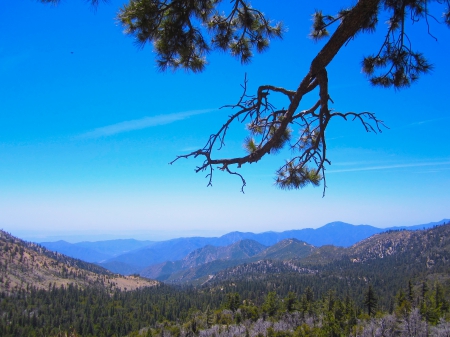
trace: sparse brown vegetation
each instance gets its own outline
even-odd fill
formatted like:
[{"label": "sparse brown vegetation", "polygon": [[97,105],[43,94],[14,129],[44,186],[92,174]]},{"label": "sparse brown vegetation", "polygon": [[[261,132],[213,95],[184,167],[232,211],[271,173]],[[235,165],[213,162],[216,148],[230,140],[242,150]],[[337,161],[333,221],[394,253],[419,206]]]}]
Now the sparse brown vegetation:
[{"label": "sparse brown vegetation", "polygon": [[[144,287],[157,285],[157,281],[153,281],[136,276],[123,276],[111,273],[99,267],[91,266],[93,270],[99,269],[103,273],[97,273],[93,271],[80,268],[77,264],[77,260],[66,257],[61,254],[51,252],[40,246],[34,243],[25,242],[12,236],[4,231],[0,231],[0,292],[13,293],[22,290],[28,291],[32,287],[39,289],[48,289],[50,285],[56,287],[67,286],[71,284],[77,285],[82,287],[99,285],[112,291],[117,289],[124,290],[133,290]],[[50,258],[48,255],[59,257],[58,259]],[[85,265],[86,263],[79,261],[79,265]]]}]

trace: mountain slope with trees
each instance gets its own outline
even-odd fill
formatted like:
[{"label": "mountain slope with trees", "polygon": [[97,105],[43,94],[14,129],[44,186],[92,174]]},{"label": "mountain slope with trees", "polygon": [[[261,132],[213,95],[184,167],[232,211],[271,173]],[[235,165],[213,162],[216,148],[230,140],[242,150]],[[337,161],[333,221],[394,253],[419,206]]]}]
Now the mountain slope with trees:
[{"label": "mountain slope with trees", "polygon": [[226,260],[230,261],[246,259],[257,254],[266,248],[266,247],[253,240],[243,240],[224,247],[217,247],[209,245],[195,250],[187,255],[182,260],[172,261],[168,261],[158,264],[149,266],[140,272],[142,276],[154,279],[162,280],[166,281],[172,274],[176,274],[187,269],[192,269],[211,262],[219,260],[219,261]]},{"label": "mountain slope with trees", "polygon": [[[408,227],[378,228],[366,225],[353,225],[341,222],[333,222],[316,229],[309,228],[298,230],[292,230],[281,232],[265,232],[261,233],[239,232],[232,232],[219,237],[207,238],[203,237],[181,238],[158,242],[131,240],[112,240],[92,242],[69,243],[64,241],[42,243],[46,248],[72,257],[90,262],[95,262],[110,271],[127,275],[140,272],[151,265],[180,260],[193,251],[208,245],[220,247],[228,246],[242,240],[254,240],[266,246],[271,246],[285,239],[297,239],[318,247],[325,245],[330,245],[348,247],[374,234],[394,229],[424,229],[448,222],[449,220],[444,219],[440,221]],[[106,254],[108,258],[104,259]]]},{"label": "mountain slope with trees", "polygon": [[[387,274],[379,269],[384,264],[388,270],[394,268],[403,268],[406,264],[405,259],[416,268],[428,268],[435,263],[435,255],[432,250],[438,250],[441,255],[446,256],[448,250],[444,244],[447,240],[436,242],[435,236],[444,237],[448,234],[445,230],[450,225],[444,225],[429,230],[415,231],[398,230],[377,234],[350,247],[346,248],[330,246],[315,247],[295,239],[287,239],[267,248],[254,256],[243,259],[222,259],[216,254],[211,254],[211,251],[219,251],[223,249],[209,246],[194,252],[181,261],[169,262],[148,267],[141,272],[142,276],[157,279],[161,281],[176,283],[184,283],[188,282],[199,283],[211,281],[217,278],[222,280],[231,275],[243,275],[247,277],[253,270],[253,266],[262,275],[276,273],[297,272],[310,274],[314,271],[331,272],[335,266],[339,266],[338,274],[343,270],[348,270],[349,273],[362,268],[374,268],[375,273]],[[210,262],[202,263],[194,263],[195,257],[204,254],[209,251]],[[435,234],[442,230],[446,234]],[[393,267],[399,262],[401,267]],[[228,247],[236,247],[235,244]],[[423,261],[426,255],[426,263]],[[404,271],[407,275],[411,273]]]},{"label": "mountain slope with trees", "polygon": [[[99,282],[80,286],[75,283],[59,286],[54,283],[39,290],[35,287],[16,287],[0,293],[0,336],[60,336],[65,334],[73,336],[177,336],[181,337],[238,336],[282,336],[291,337],[314,336],[445,336],[450,327],[450,224],[422,231],[394,231],[376,235],[349,248],[338,248],[339,258],[333,258],[333,247],[319,247],[324,258],[279,260],[263,260],[234,267],[221,272],[202,285],[177,287],[164,284],[122,292],[118,286],[110,290]],[[17,259],[8,252],[16,250],[12,245],[4,255],[10,260]],[[7,236],[5,241],[9,244],[20,240]]]},{"label": "mountain slope with trees", "polygon": [[[395,293],[411,280],[419,286],[421,281],[439,282],[450,282],[450,223],[427,230],[417,231],[393,231],[372,236],[351,247],[340,249],[331,255],[332,247],[321,247],[313,254],[301,259],[293,259],[286,261],[261,261],[237,266],[220,272],[210,279],[209,283],[213,284],[227,282],[248,282],[249,280],[261,282],[276,282],[280,288],[289,287],[296,285],[301,288],[307,285],[313,288],[333,288],[342,293],[351,293],[354,299],[362,303],[362,295],[364,287],[371,284],[387,298],[395,296]],[[383,299],[378,304],[388,311],[391,304]]]},{"label": "mountain slope with trees", "polygon": [[283,260],[302,257],[310,254],[316,247],[295,239],[285,239],[269,247],[264,246],[253,240],[243,240],[225,247],[206,246],[187,255],[183,260],[175,261],[168,261],[164,263],[150,266],[141,271],[140,275],[162,281],[175,283],[198,282],[203,282],[219,271],[230,267],[249,262],[270,259]]},{"label": "mountain slope with trees", "polygon": [[11,294],[22,290],[39,289],[48,289],[53,287],[68,286],[69,284],[76,285],[80,287],[95,286],[99,286],[104,287],[110,290],[117,289],[126,289],[130,290],[142,287],[152,286],[156,285],[156,281],[149,280],[135,276],[130,276],[126,277],[114,274],[107,270],[98,266],[79,260],[68,257],[61,254],[50,251],[45,248],[33,243],[26,242],[14,237],[8,233],[0,230],[0,292]]}]

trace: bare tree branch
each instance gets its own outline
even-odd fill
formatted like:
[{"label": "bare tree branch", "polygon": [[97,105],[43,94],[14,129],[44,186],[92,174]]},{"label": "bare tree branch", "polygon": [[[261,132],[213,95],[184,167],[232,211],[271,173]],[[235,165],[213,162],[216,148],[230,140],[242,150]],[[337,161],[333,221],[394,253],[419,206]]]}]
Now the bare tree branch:
[{"label": "bare tree branch", "polygon": [[[196,168],[196,172],[208,170],[209,186],[211,185],[213,166],[217,165],[219,169],[240,177],[242,181],[242,192],[246,184],[244,178],[239,174],[229,169],[232,164],[239,168],[244,164],[257,162],[266,155],[279,150],[292,138],[291,127],[296,125],[301,128],[300,133],[301,137],[290,145],[292,151],[300,153],[292,159],[288,161],[277,170],[276,184],[281,188],[299,188],[308,184],[319,185],[320,181],[324,180],[324,195],[326,186],[325,181],[325,164],[330,164],[327,155],[325,132],[330,119],[337,116],[344,118],[351,117],[359,119],[367,131],[378,129],[381,122],[377,120],[373,114],[364,112],[360,114],[352,113],[331,113],[328,104],[330,97],[328,90],[328,80],[326,68],[342,46],[363,27],[365,18],[372,13],[377,11],[379,0],[366,0],[360,2],[343,17],[334,34],[312,62],[310,70],[295,91],[271,85],[263,85],[258,88],[254,96],[248,96],[247,91],[247,78],[244,79],[243,92],[237,104],[224,106],[233,109],[238,109],[216,133],[211,135],[207,143],[203,148],[185,155],[178,156],[171,164],[181,158],[204,156],[204,162]],[[244,146],[249,153],[241,157],[216,159],[211,156],[217,142],[220,150],[224,145],[227,131],[231,124],[237,120],[242,123],[249,119],[250,123],[246,126],[251,134],[245,141]],[[315,105],[309,109],[298,112],[298,108],[303,97],[319,86],[319,99]],[[287,109],[277,109],[269,100],[271,93],[280,94],[288,99],[289,104]],[[375,122],[375,127],[369,123]]]}]

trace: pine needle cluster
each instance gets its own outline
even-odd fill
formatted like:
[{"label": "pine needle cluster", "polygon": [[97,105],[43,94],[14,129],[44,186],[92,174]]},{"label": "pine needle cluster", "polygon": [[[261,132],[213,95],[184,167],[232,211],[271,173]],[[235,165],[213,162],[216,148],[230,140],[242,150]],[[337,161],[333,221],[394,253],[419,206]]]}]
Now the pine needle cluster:
[{"label": "pine needle cluster", "polygon": [[283,31],[282,23],[272,23],[263,13],[253,8],[247,1],[235,0],[231,10],[226,14],[218,10],[221,0],[197,0],[193,1],[175,0],[169,1],[147,0],[131,0],[128,4],[124,5],[117,16],[119,20],[125,28],[126,33],[135,36],[138,44],[142,46],[148,43],[153,43],[157,58],[157,64],[161,70],[181,68],[195,72],[203,71],[207,63],[206,56],[211,50],[216,49],[228,52],[243,63],[248,63],[253,55],[253,51],[262,52],[268,48],[271,38],[281,38]]}]

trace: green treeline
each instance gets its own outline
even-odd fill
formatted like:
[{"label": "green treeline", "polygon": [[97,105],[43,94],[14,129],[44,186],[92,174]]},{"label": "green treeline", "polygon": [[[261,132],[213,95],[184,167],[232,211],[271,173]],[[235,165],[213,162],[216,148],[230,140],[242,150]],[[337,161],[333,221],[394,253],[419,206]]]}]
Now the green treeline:
[{"label": "green treeline", "polygon": [[[59,288],[49,285],[49,290],[40,290],[32,289],[29,293],[22,291],[12,296],[2,294],[0,302],[0,336],[49,336],[57,334],[60,330],[65,331],[72,329],[82,336],[122,336],[140,327],[154,324],[161,320],[184,320],[191,308],[205,308],[211,304],[212,297],[189,288],[181,290],[175,287],[162,285],[134,291],[116,291],[111,293],[100,287],[89,287],[82,289],[76,286],[61,287]],[[215,301],[220,302],[216,295]]]},{"label": "green treeline", "polygon": [[[307,336],[349,336],[361,328],[361,320],[391,315],[405,320],[413,313],[420,315],[420,320],[431,325],[437,325],[442,319],[449,318],[450,286],[448,279],[442,283],[438,281],[413,283],[408,281],[392,296],[381,291],[374,285],[366,283],[355,289],[338,290],[326,282],[305,285],[297,275],[285,275],[278,279],[229,282],[208,287],[176,287],[162,284],[154,287],[133,291],[116,291],[111,294],[101,287],[90,287],[83,289],[76,286],[56,287],[50,283],[48,290],[21,291],[13,296],[0,295],[0,336],[62,336],[69,331],[74,336],[115,336],[138,335],[138,330],[154,336],[168,331],[172,337],[184,335],[194,336],[203,331],[233,326],[235,330],[244,325],[249,329],[262,329],[267,337],[281,336],[280,323],[285,321],[296,322],[293,326],[285,325],[284,335]],[[318,280],[317,276],[309,276],[310,281]],[[333,283],[337,280],[329,279]]]},{"label": "green treeline", "polygon": [[338,259],[320,264],[320,259],[279,261],[266,260],[244,264],[219,272],[204,285],[190,286],[173,286],[164,284],[133,291],[114,290],[101,285],[57,287],[51,282],[45,290],[38,290],[29,285],[17,291],[0,293],[0,336],[140,336],[167,337],[241,337],[366,336],[402,337],[417,336],[450,336],[450,234],[447,225],[423,232],[415,232],[408,236],[398,235],[391,240],[385,236],[374,237],[371,244]]}]

